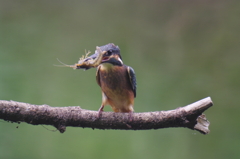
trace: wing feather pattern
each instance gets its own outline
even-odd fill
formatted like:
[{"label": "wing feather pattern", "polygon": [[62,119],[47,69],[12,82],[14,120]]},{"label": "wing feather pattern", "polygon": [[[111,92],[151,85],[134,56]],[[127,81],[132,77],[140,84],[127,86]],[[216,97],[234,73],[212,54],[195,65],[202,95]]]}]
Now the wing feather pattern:
[{"label": "wing feather pattern", "polygon": [[132,68],[129,66],[127,66],[127,69],[130,81],[134,94],[134,97],[136,97],[136,84],[137,86],[135,73],[133,69],[134,68]]}]

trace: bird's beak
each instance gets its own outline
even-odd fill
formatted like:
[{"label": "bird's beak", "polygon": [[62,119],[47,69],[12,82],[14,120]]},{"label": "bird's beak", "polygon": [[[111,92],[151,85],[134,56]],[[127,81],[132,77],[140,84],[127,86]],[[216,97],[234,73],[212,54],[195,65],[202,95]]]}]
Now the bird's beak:
[{"label": "bird's beak", "polygon": [[115,56],[113,55],[109,56],[105,56],[102,58],[102,62],[105,62],[112,58],[115,58]]}]

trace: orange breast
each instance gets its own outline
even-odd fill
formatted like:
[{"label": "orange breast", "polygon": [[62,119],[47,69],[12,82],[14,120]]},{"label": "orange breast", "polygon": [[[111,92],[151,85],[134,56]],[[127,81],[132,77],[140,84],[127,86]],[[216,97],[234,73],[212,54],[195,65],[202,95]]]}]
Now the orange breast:
[{"label": "orange breast", "polygon": [[110,64],[105,64],[105,65],[99,67],[99,83],[103,92],[106,96],[107,97],[106,101],[103,101],[103,104],[109,104],[112,108],[114,112],[132,112],[133,110],[134,99],[134,95],[129,78],[126,66],[114,66]]}]

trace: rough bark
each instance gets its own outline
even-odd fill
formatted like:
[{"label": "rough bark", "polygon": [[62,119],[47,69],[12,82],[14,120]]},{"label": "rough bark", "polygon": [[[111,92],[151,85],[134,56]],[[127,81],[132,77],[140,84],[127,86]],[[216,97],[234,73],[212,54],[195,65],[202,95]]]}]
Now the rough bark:
[{"label": "rough bark", "polygon": [[51,107],[47,105],[34,105],[26,103],[12,101],[8,101],[0,100],[0,119],[13,122],[25,122],[29,124],[36,125],[51,125],[57,128],[61,133],[65,132],[67,126],[78,127],[86,127],[95,129],[110,129],[133,130],[139,130],[156,129],[174,127],[183,127],[199,131],[203,134],[207,134],[210,132],[208,128],[210,124],[203,112],[207,109],[213,105],[211,98],[208,97],[191,104],[184,107],[180,107],[174,110],[162,111],[151,112],[135,113],[132,114],[132,120],[129,120],[129,113],[123,113],[103,112],[100,118],[97,117],[98,112],[89,110],[82,109],[78,106],[60,107]]}]

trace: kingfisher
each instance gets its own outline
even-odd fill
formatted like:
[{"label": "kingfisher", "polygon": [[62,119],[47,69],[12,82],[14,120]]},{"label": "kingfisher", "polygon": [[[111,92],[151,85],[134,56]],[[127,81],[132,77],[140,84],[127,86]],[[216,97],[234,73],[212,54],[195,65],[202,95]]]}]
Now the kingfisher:
[{"label": "kingfisher", "polygon": [[[123,64],[122,58],[120,54],[120,50],[118,46],[117,46],[112,43],[102,46],[98,47],[103,53],[102,58],[97,67],[96,78],[97,84],[101,87],[102,95],[102,102],[100,107],[98,111],[98,118],[100,117],[103,110],[106,105],[110,105],[114,112],[129,113],[130,120],[134,111],[134,99],[136,96],[136,79],[134,69],[129,66]],[[88,57],[88,59],[96,59],[98,55],[97,50],[96,53]]]}]

